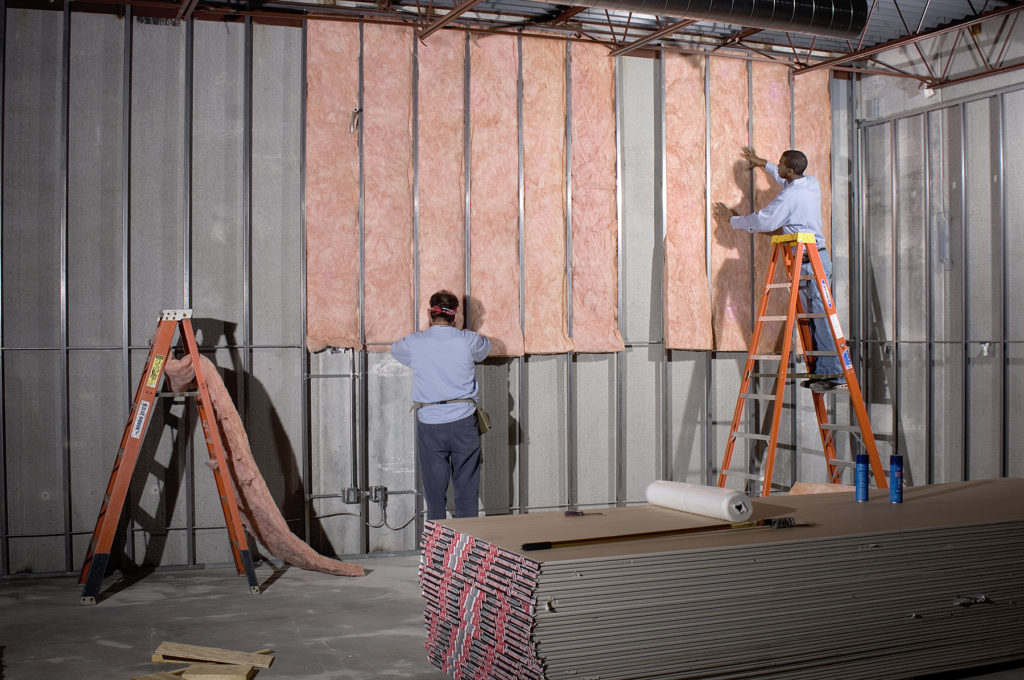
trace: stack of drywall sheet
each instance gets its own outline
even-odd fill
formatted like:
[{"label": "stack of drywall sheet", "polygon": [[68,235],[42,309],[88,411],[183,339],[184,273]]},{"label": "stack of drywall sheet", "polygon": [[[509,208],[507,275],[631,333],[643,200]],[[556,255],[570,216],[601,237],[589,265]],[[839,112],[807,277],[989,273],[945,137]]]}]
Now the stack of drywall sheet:
[{"label": "stack of drywall sheet", "polygon": [[[696,678],[902,678],[1024,658],[1024,479],[1000,479],[906,489],[903,504],[890,504],[881,491],[867,503],[856,503],[850,493],[756,499],[753,521],[790,515],[797,526],[722,528],[716,521],[649,506],[607,509],[577,518],[554,513],[453,520],[426,525],[420,574],[425,598],[430,660],[456,678],[561,678],[613,680]],[[524,550],[524,544],[537,544],[548,549]]]}]

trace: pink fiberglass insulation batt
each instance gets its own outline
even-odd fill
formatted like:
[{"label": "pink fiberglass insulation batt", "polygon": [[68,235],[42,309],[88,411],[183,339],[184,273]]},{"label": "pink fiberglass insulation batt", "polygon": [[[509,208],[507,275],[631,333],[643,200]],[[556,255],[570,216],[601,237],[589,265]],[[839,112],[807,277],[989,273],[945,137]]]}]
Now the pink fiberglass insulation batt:
[{"label": "pink fiberglass insulation batt", "polygon": [[369,351],[387,351],[389,344],[412,331],[413,307],[413,176],[412,95],[413,69],[412,56],[413,34],[411,29],[364,24],[364,64],[372,64],[374,68],[364,68],[363,122],[365,285],[365,338]]},{"label": "pink fiberglass insulation batt", "polygon": [[[713,201],[720,201],[740,213],[750,213],[749,172],[740,155],[742,148],[748,145],[748,110],[747,65],[740,59],[710,59],[711,195]],[[751,290],[750,234],[732,229],[727,221],[712,218],[711,253],[713,324],[716,351],[747,351],[750,337]]]},{"label": "pink fiberglass insulation batt", "polygon": [[573,42],[571,49],[572,144],[571,148],[572,206],[572,292],[573,308],[572,337],[576,352],[613,352],[622,350],[624,346],[618,327],[617,179],[614,59],[609,58],[605,46]]},{"label": "pink fiberglass insulation batt", "polygon": [[[790,147],[790,104],[789,67],[761,62],[752,62],[753,147],[760,156],[772,162],[777,162],[782,152]],[[764,234],[754,234],[754,304],[758,304],[763,291],[772,248],[770,236]],[[765,208],[778,193],[781,186],[760,169],[755,169],[751,174],[754,181],[754,206],[746,212]],[[764,325],[758,349],[761,353],[770,353],[780,346],[784,325],[779,322],[769,322]],[[777,288],[769,298],[768,315],[785,315],[789,296]],[[784,262],[780,261],[774,280],[785,281]]]},{"label": "pink fiberglass insulation batt", "polygon": [[831,245],[831,111],[829,88],[830,74],[826,71],[810,73],[794,79],[794,122],[795,140],[794,147],[805,152],[808,158],[807,173],[817,178],[821,189],[823,212],[823,231],[827,242]]},{"label": "pink fiberglass insulation batt", "polygon": [[[418,89],[419,141],[418,153],[419,173],[419,299],[416,310],[419,330],[426,328],[430,322],[426,312],[430,295],[436,291],[446,289],[458,295],[465,290],[465,200],[464,73],[466,34],[456,31],[440,31],[431,36],[428,43],[418,47],[419,80],[430,85]],[[459,326],[463,325],[464,311],[461,306],[456,321]]]},{"label": "pink fiberglass insulation batt", "polygon": [[568,335],[568,312],[565,292],[567,236],[565,218],[565,119],[566,111],[565,46],[562,42],[536,38],[524,38],[522,42],[523,72],[531,75],[523,84],[524,209],[524,319],[525,353],[530,354],[559,353],[568,351],[573,347]]},{"label": "pink fiberglass insulation batt", "polygon": [[518,178],[518,54],[516,37],[500,35],[477,35],[470,39],[470,147],[471,189],[470,193],[471,265],[469,327],[489,337],[492,344],[491,356],[521,356],[525,350],[520,321],[519,288],[520,284]]},{"label": "pink fiberglass insulation batt", "polygon": [[711,300],[706,268],[706,211],[705,114],[703,57],[665,53],[665,140],[666,162],[665,279],[664,305],[666,345],[670,349],[708,350],[713,348],[711,317]]},{"label": "pink fiberglass insulation batt", "polygon": [[306,171],[307,345],[312,352],[328,346],[356,347],[361,345],[359,322],[359,169],[358,136],[349,131],[352,114],[358,106],[359,27],[355,24],[327,21],[310,21],[308,25]]},{"label": "pink fiberglass insulation batt", "polygon": [[[238,502],[245,528],[259,540],[273,556],[299,568],[346,576],[363,576],[363,566],[338,561],[322,556],[290,531],[253,459],[245,430],[231,398],[214,364],[205,357],[201,357],[202,371],[207,383],[213,411],[220,431],[232,479],[239,495]],[[173,391],[182,391],[196,379],[190,356],[180,359],[169,358],[165,365],[165,373]]]}]

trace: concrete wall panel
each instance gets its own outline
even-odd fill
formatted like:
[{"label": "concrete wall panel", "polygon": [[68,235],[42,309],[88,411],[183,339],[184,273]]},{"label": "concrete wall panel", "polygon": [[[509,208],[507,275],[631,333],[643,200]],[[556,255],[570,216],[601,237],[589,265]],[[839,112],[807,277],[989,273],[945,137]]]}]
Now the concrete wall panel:
[{"label": "concrete wall panel", "polygon": [[7,513],[7,527],[11,536],[63,534],[66,498],[64,460],[60,419],[63,411],[61,391],[57,388],[61,381],[61,357],[59,352],[38,350],[4,352],[4,387],[6,479],[8,504]]},{"label": "concrete wall panel", "polygon": [[246,255],[244,227],[244,195],[243,153],[245,117],[244,84],[244,25],[236,23],[197,22],[194,26],[193,61],[193,104],[191,114],[192,135],[191,238],[190,265],[192,278],[190,306],[194,307],[197,315],[222,321],[229,331],[224,339],[204,339],[204,344],[212,342],[238,344],[244,342],[244,259]]},{"label": "concrete wall panel", "polygon": [[61,341],[60,295],[61,279],[61,210],[64,193],[62,170],[63,123],[59,104],[62,100],[62,16],[56,12],[12,10],[7,13],[6,53],[4,65],[3,228],[2,279],[4,346],[9,347],[58,347]]},{"label": "concrete wall panel", "polygon": [[124,218],[123,165],[125,160],[123,112],[124,106],[124,20],[109,15],[76,13],[71,15],[70,97],[68,166],[68,323],[69,343],[73,346],[121,346],[123,326]]},{"label": "concrete wall panel", "polygon": [[252,170],[252,279],[251,283],[253,342],[257,344],[302,344],[303,324],[301,303],[303,256],[301,234],[302,197],[302,83],[303,79],[302,30],[297,28],[253,25]]},{"label": "concrete wall panel", "polygon": [[155,320],[161,309],[182,308],[185,299],[183,278],[184,218],[184,181],[185,23],[174,26],[149,24],[136,21],[133,25],[131,155],[130,325],[130,340],[133,345],[145,345],[155,329]]},{"label": "concrete wall panel", "polygon": [[580,504],[606,503],[616,497],[617,412],[616,389],[616,372],[617,360],[615,355],[582,355],[576,358],[576,377],[577,467],[577,499]]}]

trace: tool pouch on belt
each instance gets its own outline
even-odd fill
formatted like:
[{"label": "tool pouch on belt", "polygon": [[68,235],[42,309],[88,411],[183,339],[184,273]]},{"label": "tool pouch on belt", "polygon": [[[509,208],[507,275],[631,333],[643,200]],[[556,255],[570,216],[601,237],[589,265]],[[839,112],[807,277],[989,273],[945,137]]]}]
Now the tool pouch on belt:
[{"label": "tool pouch on belt", "polygon": [[489,415],[474,398],[460,398],[433,402],[413,402],[413,411],[417,410],[423,406],[461,402],[473,403],[475,405],[479,434],[484,434],[490,429],[491,423]]}]

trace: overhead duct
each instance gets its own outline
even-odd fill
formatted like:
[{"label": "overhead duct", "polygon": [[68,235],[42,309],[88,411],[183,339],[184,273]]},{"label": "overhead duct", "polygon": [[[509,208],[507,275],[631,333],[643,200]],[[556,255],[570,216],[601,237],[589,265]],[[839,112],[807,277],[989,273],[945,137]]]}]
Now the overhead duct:
[{"label": "overhead duct", "polygon": [[574,0],[573,5],[602,9],[716,22],[776,31],[797,32],[848,39],[856,38],[865,27],[868,17],[867,0]]}]

